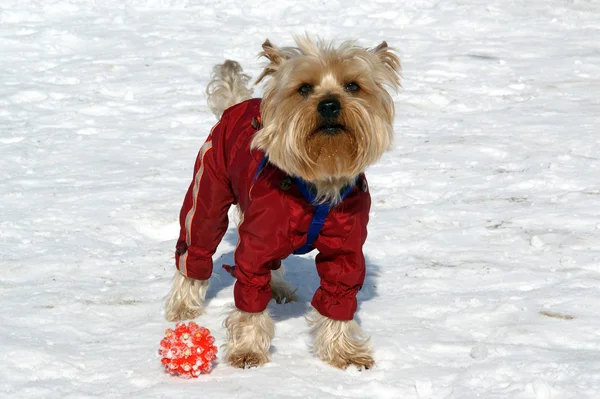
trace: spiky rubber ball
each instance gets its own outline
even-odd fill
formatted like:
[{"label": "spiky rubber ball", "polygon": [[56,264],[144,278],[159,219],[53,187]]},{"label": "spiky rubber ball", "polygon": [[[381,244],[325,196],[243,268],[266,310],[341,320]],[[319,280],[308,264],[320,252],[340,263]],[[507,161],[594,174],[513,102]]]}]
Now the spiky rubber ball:
[{"label": "spiky rubber ball", "polygon": [[183,323],[177,323],[175,329],[167,329],[165,333],[165,337],[161,340],[158,352],[161,357],[161,362],[169,373],[185,378],[195,378],[202,374],[209,373],[212,369],[212,363],[216,360],[217,348],[214,344],[215,340],[208,329],[199,326],[192,321],[187,324]]}]

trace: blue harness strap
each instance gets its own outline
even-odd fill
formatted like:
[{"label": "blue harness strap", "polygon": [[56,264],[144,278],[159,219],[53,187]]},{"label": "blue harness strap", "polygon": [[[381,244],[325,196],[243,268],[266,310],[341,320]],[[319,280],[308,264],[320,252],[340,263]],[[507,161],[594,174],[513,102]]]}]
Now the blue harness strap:
[{"label": "blue harness strap", "polygon": [[[304,245],[293,252],[296,255],[309,253],[314,249],[313,244],[320,232],[324,224],[326,218],[331,208],[331,204],[327,203],[317,205],[307,234],[307,240]],[[295,177],[294,180],[297,186],[304,197],[310,204],[314,203],[316,197],[314,192],[308,184],[308,183],[299,178]],[[354,184],[345,188],[345,189],[341,196],[341,201],[351,192],[355,185]]]},{"label": "blue harness strap", "polygon": [[[293,252],[293,254],[299,255],[309,253],[314,249],[313,245],[323,227],[325,220],[332,206],[328,203],[316,205],[312,220],[307,235],[307,240],[304,245]],[[294,181],[302,195],[310,204],[314,204],[316,197],[315,193],[309,184],[305,181],[297,177],[294,177]],[[266,165],[268,162],[268,157],[264,156],[258,167],[254,179],[255,183],[261,171]],[[341,196],[342,201],[352,190],[356,184],[356,180],[355,183],[345,188]]]},{"label": "blue harness strap", "polygon": [[256,171],[254,179],[254,181],[255,183],[259,175],[262,170],[266,165],[268,161],[268,157],[266,156],[264,156],[261,161]]}]

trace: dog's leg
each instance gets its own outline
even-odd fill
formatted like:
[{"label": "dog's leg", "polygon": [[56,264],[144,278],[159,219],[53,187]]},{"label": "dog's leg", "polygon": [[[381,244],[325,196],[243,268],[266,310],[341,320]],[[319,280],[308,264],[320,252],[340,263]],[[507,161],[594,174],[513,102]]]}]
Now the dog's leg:
[{"label": "dog's leg", "polygon": [[353,365],[360,369],[364,368],[369,369],[374,365],[374,361],[371,355],[369,345],[369,338],[365,338],[361,328],[354,320],[346,321],[333,320],[327,317],[323,316],[313,309],[307,316],[308,323],[311,328],[311,333],[314,337],[314,344],[313,348],[315,353],[319,358],[333,366],[344,369],[351,365]]},{"label": "dog's leg", "polygon": [[271,278],[270,282],[272,297],[278,304],[285,303],[296,302],[297,300],[296,290],[284,279],[285,270],[282,264],[277,270],[271,270]]},{"label": "dog's leg", "polygon": [[227,349],[226,359],[232,366],[240,368],[247,368],[259,366],[267,363],[270,359],[269,350],[271,341],[274,335],[274,323],[267,310],[259,313],[246,313],[234,307],[223,324],[227,329],[228,341],[226,345]]},{"label": "dog's leg", "polygon": [[172,282],[172,286],[165,305],[165,316],[168,321],[180,321],[190,319],[194,319],[199,316],[204,312],[204,301],[209,284],[209,280],[195,280],[185,276],[176,269]]}]

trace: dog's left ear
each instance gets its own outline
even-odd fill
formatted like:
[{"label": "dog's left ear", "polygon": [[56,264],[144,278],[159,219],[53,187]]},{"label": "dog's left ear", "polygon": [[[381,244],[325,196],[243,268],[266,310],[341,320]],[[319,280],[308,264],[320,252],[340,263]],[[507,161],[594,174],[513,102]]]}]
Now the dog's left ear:
[{"label": "dog's left ear", "polygon": [[384,41],[374,48],[369,51],[375,54],[386,67],[389,73],[388,79],[390,83],[396,86],[400,86],[400,80],[401,64],[398,56],[394,53],[394,49],[389,47],[386,41]]},{"label": "dog's left ear", "polygon": [[282,65],[286,58],[279,48],[275,46],[267,39],[262,45],[263,51],[259,53],[259,57],[262,56],[266,57],[269,61],[269,63],[255,82],[256,85],[266,77],[270,75],[277,71],[281,65]]}]

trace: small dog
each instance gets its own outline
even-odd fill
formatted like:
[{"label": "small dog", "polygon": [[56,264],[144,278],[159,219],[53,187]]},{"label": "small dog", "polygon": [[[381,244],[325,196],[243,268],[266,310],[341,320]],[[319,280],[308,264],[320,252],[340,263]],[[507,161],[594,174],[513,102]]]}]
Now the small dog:
[{"label": "small dog", "polygon": [[228,208],[235,203],[241,212],[234,266],[228,269],[236,279],[234,290],[235,305],[224,324],[228,332],[226,361],[236,367],[244,368],[262,365],[270,360],[269,349],[274,333],[274,323],[265,307],[273,297],[278,303],[296,301],[295,291],[283,278],[282,260],[293,253],[305,253],[317,248],[316,264],[321,283],[312,300],[313,309],[307,317],[314,337],[314,353],[324,361],[336,367],[370,368],[374,363],[367,338],[353,318],[357,306],[356,297],[365,279],[365,263],[362,248],[365,241],[370,201],[364,170],[379,159],[391,146],[393,135],[394,103],[386,88],[397,89],[400,85],[400,61],[385,41],[370,51],[348,41],[337,47],[322,41],[314,42],[308,37],[295,38],[297,46],[279,48],[266,41],[261,54],[269,61],[255,83],[267,80],[263,99],[251,99],[251,91],[247,86],[249,79],[237,62],[229,61],[215,67],[207,92],[209,106],[219,120],[201,149],[196,161],[193,180],[186,195],[180,216],[181,232],[176,248],[177,269],[166,304],[166,318],[170,321],[193,319],[201,315],[212,269],[212,257],[228,226]]}]

